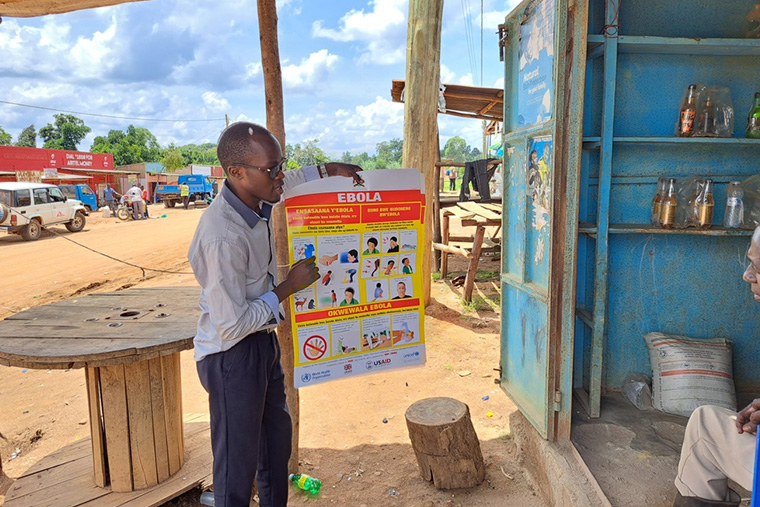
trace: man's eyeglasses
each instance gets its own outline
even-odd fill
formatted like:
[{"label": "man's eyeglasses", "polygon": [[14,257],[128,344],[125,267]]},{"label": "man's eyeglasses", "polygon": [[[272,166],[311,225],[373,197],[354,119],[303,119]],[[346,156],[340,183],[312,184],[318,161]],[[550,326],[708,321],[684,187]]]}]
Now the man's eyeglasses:
[{"label": "man's eyeglasses", "polygon": [[230,164],[230,167],[236,166],[250,169],[254,169],[266,172],[269,172],[271,178],[275,179],[280,172],[284,171],[287,165],[287,158],[283,158],[279,163],[274,166],[268,168],[241,163],[236,163]]}]

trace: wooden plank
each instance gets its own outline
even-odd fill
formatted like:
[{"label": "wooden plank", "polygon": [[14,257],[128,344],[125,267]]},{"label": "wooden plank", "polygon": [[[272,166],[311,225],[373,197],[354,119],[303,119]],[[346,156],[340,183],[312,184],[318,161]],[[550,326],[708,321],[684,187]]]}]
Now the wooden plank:
[{"label": "wooden plank", "polygon": [[161,505],[208,480],[212,467],[212,457],[209,438],[209,431],[208,422],[202,425],[202,431],[195,430],[188,442],[188,460],[180,473],[173,476],[168,480],[148,489],[124,493],[114,493],[102,498],[84,504],[77,507],[156,507]]},{"label": "wooden plank", "polygon": [[461,256],[466,258],[470,258],[472,257],[470,253],[464,249],[459,247],[441,244],[437,243],[433,243],[432,246],[437,250],[441,251],[444,255],[451,254]]},{"label": "wooden plank", "polygon": [[445,207],[445,211],[449,212],[456,217],[462,219],[473,219],[474,213],[471,212],[459,207],[457,202],[457,206]]},{"label": "wooden plank", "polygon": [[88,456],[67,462],[64,466],[55,467],[51,469],[44,469],[40,472],[26,476],[15,481],[11,489],[7,492],[4,505],[8,505],[13,501],[18,501],[26,503],[31,503],[23,498],[45,489],[49,494],[81,476],[85,477],[89,480],[87,485],[93,486],[92,477],[92,461],[89,455]]},{"label": "wooden plank", "polygon": [[134,358],[155,354],[173,353],[192,348],[193,338],[178,340],[167,339],[164,343],[156,343],[150,344],[150,340],[124,340],[117,342],[102,340],[64,340],[52,338],[10,338],[0,338],[0,355],[9,366],[40,368],[61,368],[82,367],[86,363],[93,366],[107,365],[109,359],[120,358],[121,362],[131,361],[130,356]]},{"label": "wooden plank", "polygon": [[[5,320],[0,322],[0,336],[7,337],[49,337],[75,339],[109,339],[113,340],[152,339],[158,343],[181,339],[193,336],[196,331],[197,318],[190,314],[172,316],[161,319],[149,315],[139,320],[129,321],[111,321],[102,319],[96,322],[72,321],[64,312],[57,316],[44,320]],[[112,323],[120,323],[120,326],[108,327]]]},{"label": "wooden plank", "polygon": [[112,491],[129,491],[133,489],[130,437],[128,418],[126,384],[124,369],[123,365],[100,368],[101,391],[109,473]]},{"label": "wooden plank", "polygon": [[502,218],[502,214],[493,211],[486,208],[482,205],[474,202],[461,202],[459,206],[488,220],[492,220],[501,222]]},{"label": "wooden plank", "polygon": [[496,213],[497,213],[501,216],[503,213],[503,209],[501,205],[492,203],[480,203],[480,205]]},{"label": "wooden plank", "polygon": [[[211,483],[212,454],[209,439],[209,422],[189,422],[205,416],[197,415],[188,419],[188,461],[182,471],[160,484],[151,488],[121,493],[114,493],[107,488],[103,489],[95,487],[91,480],[92,461],[88,457],[75,460],[68,460],[64,466],[46,469],[44,463],[55,462],[50,460],[53,455],[44,458],[34,466],[42,465],[38,474],[26,475],[14,483],[9,491],[4,507],[36,507],[40,505],[58,506],[99,507],[158,507],[198,485]],[[89,449],[91,443],[86,439],[67,446],[60,450],[65,454],[78,453],[80,448]]]},{"label": "wooden plank", "polygon": [[90,427],[91,434],[94,477],[95,484],[100,487],[105,487],[108,483],[106,471],[106,460],[102,419],[102,413],[100,391],[100,376],[98,368],[86,368],[85,371],[87,390]]},{"label": "wooden plank", "polygon": [[472,255],[466,276],[465,282],[463,299],[467,302],[471,302],[475,278],[477,271],[482,244],[485,231],[485,227],[478,227],[475,239],[473,243]]},{"label": "wooden plank", "polygon": [[462,219],[461,224],[466,227],[471,226],[477,227],[484,226],[482,227],[491,226],[495,227],[501,225],[501,220],[496,221],[492,219]]},{"label": "wooden plank", "polygon": [[77,506],[89,501],[108,495],[108,489],[100,488],[93,484],[91,472],[87,471],[81,475],[76,476],[53,487],[40,489],[23,496],[15,500],[6,500],[3,507],[50,507]]},{"label": "wooden plank", "polygon": [[133,484],[135,489],[141,489],[158,484],[158,476],[156,464],[156,452],[153,427],[153,421],[150,374],[148,361],[141,361],[125,365],[124,369],[126,382],[129,434],[129,442],[131,451]]},{"label": "wooden plank", "polygon": [[163,386],[167,442],[170,474],[174,474],[181,468],[184,461],[183,433],[181,395],[181,382],[180,359],[179,354],[161,357],[163,379]]},{"label": "wooden plank", "polygon": [[[450,236],[450,218],[448,214],[443,214],[442,221],[442,242],[444,245],[448,245]],[[444,279],[446,278],[448,271],[448,252],[442,252],[441,261],[441,278]]]},{"label": "wooden plank", "polygon": [[150,386],[153,420],[153,425],[155,448],[156,464],[159,482],[165,481],[170,475],[167,437],[166,432],[166,423],[164,399],[163,386],[163,376],[160,356],[148,361],[150,373]]},{"label": "wooden plank", "polygon": [[42,471],[64,465],[70,462],[89,457],[91,452],[91,447],[89,442],[85,440],[81,440],[55,451],[33,465],[18,478],[21,479],[38,473]]}]

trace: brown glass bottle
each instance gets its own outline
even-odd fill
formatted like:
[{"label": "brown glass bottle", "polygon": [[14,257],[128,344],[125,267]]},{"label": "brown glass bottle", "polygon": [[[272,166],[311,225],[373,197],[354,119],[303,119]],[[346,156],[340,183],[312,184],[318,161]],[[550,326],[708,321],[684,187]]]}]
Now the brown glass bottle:
[{"label": "brown glass bottle", "polygon": [[660,226],[660,217],[662,202],[667,191],[667,184],[668,180],[664,177],[660,177],[658,180],[656,192],[652,202],[651,217],[651,225],[656,226]]},{"label": "brown glass bottle", "polygon": [[711,228],[714,208],[714,201],[712,191],[713,181],[710,179],[706,179],[702,190],[699,194],[696,202],[697,210],[697,226],[701,229],[707,229]]},{"label": "brown glass bottle", "polygon": [[660,226],[665,229],[672,229],[675,224],[675,214],[677,206],[677,202],[675,184],[675,179],[671,177],[668,181],[667,193],[662,201],[660,216]]},{"label": "brown glass bottle", "polygon": [[716,125],[717,117],[717,109],[709,93],[700,111],[699,123],[695,134],[700,137],[716,137],[717,135]]},{"label": "brown glass bottle", "polygon": [[697,109],[696,108],[696,85],[693,84],[688,86],[688,93],[681,106],[679,114],[679,122],[677,134],[680,137],[690,137],[694,134]]}]

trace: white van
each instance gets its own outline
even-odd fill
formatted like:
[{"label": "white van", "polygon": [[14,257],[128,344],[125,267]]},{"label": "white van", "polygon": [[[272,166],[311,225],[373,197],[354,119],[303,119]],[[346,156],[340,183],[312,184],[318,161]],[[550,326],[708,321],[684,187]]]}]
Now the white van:
[{"label": "white van", "polygon": [[79,232],[84,228],[86,220],[87,210],[80,200],[68,199],[57,186],[48,184],[23,182],[0,182],[0,230],[5,230],[10,234],[19,234],[26,240],[34,240],[38,239],[44,226],[64,224],[70,232]]}]

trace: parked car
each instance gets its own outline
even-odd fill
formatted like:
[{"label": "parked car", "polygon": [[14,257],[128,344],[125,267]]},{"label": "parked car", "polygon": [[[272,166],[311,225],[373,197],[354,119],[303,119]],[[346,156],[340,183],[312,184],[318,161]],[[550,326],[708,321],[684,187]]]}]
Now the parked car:
[{"label": "parked car", "polygon": [[86,184],[59,184],[58,186],[63,192],[66,197],[70,199],[75,199],[81,201],[90,213],[91,212],[98,209],[98,199],[96,193]]},{"label": "parked car", "polygon": [[11,234],[19,234],[26,240],[35,240],[39,238],[43,227],[63,224],[70,232],[79,232],[84,228],[86,221],[87,209],[81,201],[74,199],[68,199],[57,186],[48,184],[23,182],[0,182],[0,230],[4,230]]},{"label": "parked car", "polygon": [[209,178],[203,175],[179,175],[177,185],[159,184],[156,188],[156,194],[164,203],[165,207],[172,208],[178,203],[182,203],[182,198],[180,194],[180,186],[184,183],[188,183],[190,202],[201,200],[205,201],[210,197],[214,197],[213,186]]}]

